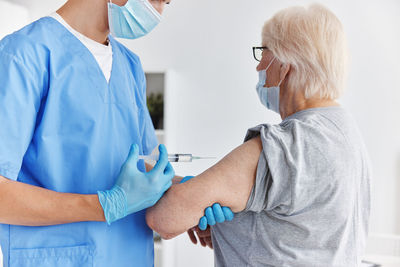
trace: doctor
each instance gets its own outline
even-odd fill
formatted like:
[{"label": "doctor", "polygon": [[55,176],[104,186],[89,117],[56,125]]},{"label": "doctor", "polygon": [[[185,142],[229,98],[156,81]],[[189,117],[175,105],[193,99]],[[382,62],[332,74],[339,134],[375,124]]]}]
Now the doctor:
[{"label": "doctor", "polygon": [[111,36],[134,39],[146,35],[159,23],[166,0],[116,0],[113,4],[103,0],[69,0],[58,12],[39,20],[4,38],[0,43],[0,220],[0,242],[4,257],[4,266],[153,266],[153,236],[145,221],[145,209],[155,204],[172,183],[174,171],[167,159],[167,152],[163,144],[159,146],[160,158],[153,169],[138,160],[138,154],[150,154],[157,144],[153,126],[146,105],[146,81],[139,58]]}]

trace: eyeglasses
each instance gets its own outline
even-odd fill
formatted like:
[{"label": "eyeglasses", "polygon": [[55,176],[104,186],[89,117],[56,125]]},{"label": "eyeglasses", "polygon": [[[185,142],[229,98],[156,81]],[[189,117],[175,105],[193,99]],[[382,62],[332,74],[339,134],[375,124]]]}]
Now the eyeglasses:
[{"label": "eyeglasses", "polygon": [[253,55],[255,60],[259,62],[260,62],[262,58],[262,54],[264,50],[268,50],[268,47],[264,47],[266,46],[262,47],[255,47],[251,48],[253,49]]}]

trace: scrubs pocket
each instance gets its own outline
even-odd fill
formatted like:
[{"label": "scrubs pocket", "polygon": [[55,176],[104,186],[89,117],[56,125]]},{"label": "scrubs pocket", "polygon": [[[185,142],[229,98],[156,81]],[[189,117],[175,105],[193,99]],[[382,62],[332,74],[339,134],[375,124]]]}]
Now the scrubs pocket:
[{"label": "scrubs pocket", "polygon": [[92,247],[83,245],[84,246],[64,247],[44,248],[22,249],[10,249],[10,267],[59,267],[93,267],[93,251]]}]

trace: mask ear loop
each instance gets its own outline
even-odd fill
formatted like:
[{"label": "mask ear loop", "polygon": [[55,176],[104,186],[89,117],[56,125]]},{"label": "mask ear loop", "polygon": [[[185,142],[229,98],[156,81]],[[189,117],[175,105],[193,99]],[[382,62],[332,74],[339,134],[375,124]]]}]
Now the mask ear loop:
[{"label": "mask ear loop", "polygon": [[[276,59],[276,57],[274,57],[272,61],[271,59],[271,61],[267,67],[265,71],[267,71],[272,64]],[[278,86],[279,88],[282,83],[284,79],[280,80],[280,81],[277,86]]]},{"label": "mask ear loop", "polygon": [[[278,87],[280,87],[280,86],[286,77],[284,78],[279,82]],[[286,66],[286,63],[285,64]]]},{"label": "mask ear loop", "polygon": [[275,61],[276,57],[274,57],[266,68],[265,71],[267,71],[274,61]]},{"label": "mask ear loop", "polygon": [[[274,57],[269,64],[265,70],[266,72],[272,64],[276,59],[276,57]],[[284,79],[283,79],[278,83],[278,87],[280,87],[280,86]]]},{"label": "mask ear loop", "polygon": [[279,88],[282,83],[284,79],[282,79],[278,84],[278,86]]}]

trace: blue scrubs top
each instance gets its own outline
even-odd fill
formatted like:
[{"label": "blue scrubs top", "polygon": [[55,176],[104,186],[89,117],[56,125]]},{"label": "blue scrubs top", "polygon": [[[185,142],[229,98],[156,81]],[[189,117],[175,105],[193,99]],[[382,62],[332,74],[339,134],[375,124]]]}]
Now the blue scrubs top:
[{"label": "blue scrubs top", "polygon": [[[4,38],[0,43],[0,175],[10,179],[60,192],[94,194],[99,190],[111,189],[133,142],[139,144],[142,154],[150,154],[157,144],[154,128],[146,105],[145,78],[139,58],[110,36],[113,52],[113,63],[111,77],[108,84],[95,59],[86,47],[58,22],[52,18],[45,17]],[[104,222],[85,222],[43,227],[27,227],[11,225],[0,225],[0,241],[4,257],[4,266],[61,266],[65,267],[104,266],[153,266],[153,236],[145,221],[145,210],[120,220],[109,226]],[[144,169],[144,163],[139,167]]]}]

